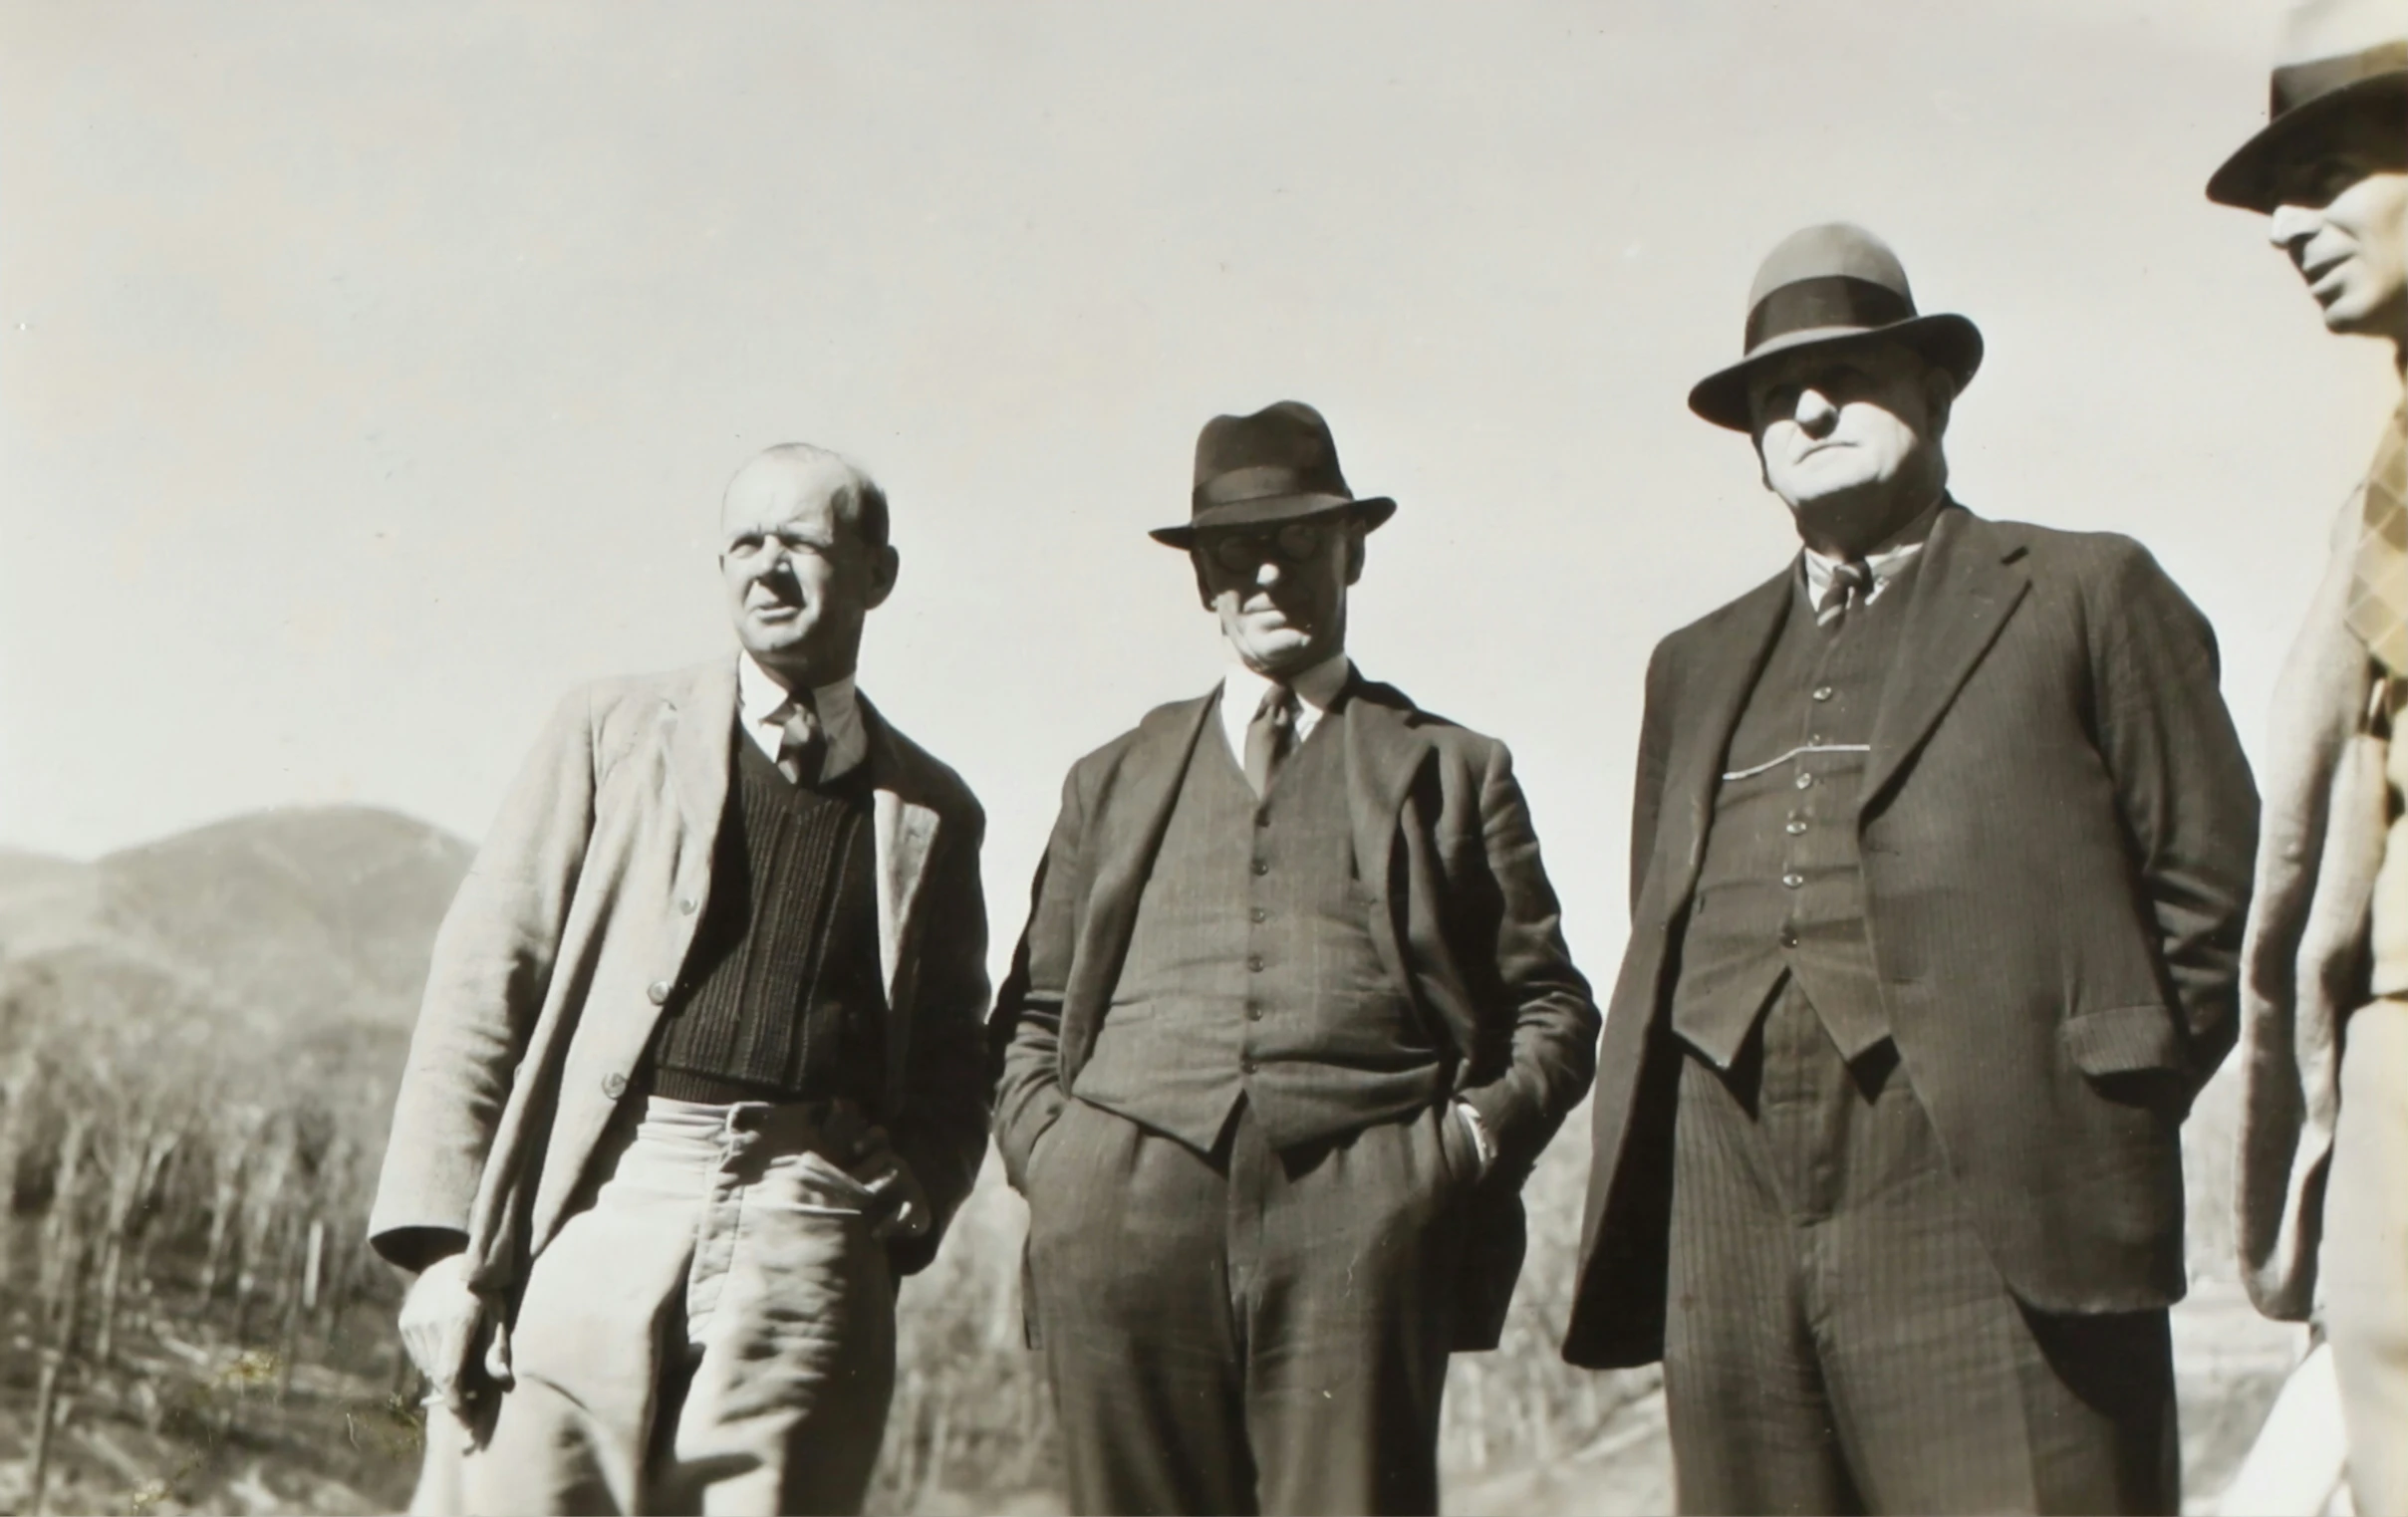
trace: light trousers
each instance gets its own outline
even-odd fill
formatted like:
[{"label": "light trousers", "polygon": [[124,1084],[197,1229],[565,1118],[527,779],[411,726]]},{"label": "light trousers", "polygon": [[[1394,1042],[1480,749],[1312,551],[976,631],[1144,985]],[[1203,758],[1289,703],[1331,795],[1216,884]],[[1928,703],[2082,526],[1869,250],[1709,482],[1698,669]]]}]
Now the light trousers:
[{"label": "light trousers", "polygon": [[511,1337],[512,1387],[500,1397],[490,1438],[464,1470],[466,1501],[473,1512],[818,1513],[858,1511],[876,1462],[895,1376],[894,1284],[884,1246],[869,1230],[870,1193],[816,1146],[824,1105],[694,1104],[656,1098],[597,1154],[600,1188],[533,1263]]},{"label": "light trousers", "polygon": [[2363,1514],[2408,1514],[2408,1003],[2382,999],[2354,1011],[2344,1023],[2339,1109],[2323,1210],[2319,1271],[2324,1320],[2348,1437],[2347,1477],[2356,1510]]}]

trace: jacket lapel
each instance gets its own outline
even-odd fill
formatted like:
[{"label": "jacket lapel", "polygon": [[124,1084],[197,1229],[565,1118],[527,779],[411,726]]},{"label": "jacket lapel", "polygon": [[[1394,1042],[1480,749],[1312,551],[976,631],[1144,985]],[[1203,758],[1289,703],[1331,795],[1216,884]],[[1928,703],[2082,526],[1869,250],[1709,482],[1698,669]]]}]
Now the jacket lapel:
[{"label": "jacket lapel", "polygon": [[1725,756],[1744,703],[1771,651],[1798,588],[1798,569],[1793,564],[1733,604],[1713,639],[1701,652],[1692,685],[1694,702],[1677,728],[1665,771],[1677,793],[1667,795],[1659,814],[1658,860],[1673,860],[1672,888],[1659,899],[1664,915],[1686,900],[1699,870]]},{"label": "jacket lapel", "polygon": [[1350,818],[1359,877],[1385,893],[1401,810],[1416,774],[1433,744],[1414,724],[1415,709],[1390,698],[1387,688],[1366,685],[1358,676],[1343,705]]},{"label": "jacket lapel", "polygon": [[1084,1018],[1090,1027],[1118,971],[1133,929],[1136,908],[1194,747],[1218,704],[1219,686],[1204,696],[1160,708],[1145,719],[1119,768],[1118,785],[1101,800],[1094,825],[1098,855],[1075,958],[1077,982],[1066,988],[1065,1023]]},{"label": "jacket lapel", "polygon": [[737,703],[737,680],[732,658],[700,670],[682,694],[666,701],[661,719],[681,827],[677,850],[682,876],[687,848],[698,842],[707,851],[715,841],[726,796]]},{"label": "jacket lapel", "polygon": [[2003,553],[1989,525],[1952,501],[1942,508],[1916,573],[1897,658],[1876,710],[1859,806],[1878,798],[1937,723],[2030,586],[2028,575],[2009,566],[2019,552]]},{"label": "jacket lapel", "polygon": [[896,1010],[898,975],[921,884],[937,839],[939,812],[917,797],[916,776],[886,722],[867,698],[856,695],[870,745],[868,758],[873,786],[873,825],[880,956],[885,994],[889,1007]]}]

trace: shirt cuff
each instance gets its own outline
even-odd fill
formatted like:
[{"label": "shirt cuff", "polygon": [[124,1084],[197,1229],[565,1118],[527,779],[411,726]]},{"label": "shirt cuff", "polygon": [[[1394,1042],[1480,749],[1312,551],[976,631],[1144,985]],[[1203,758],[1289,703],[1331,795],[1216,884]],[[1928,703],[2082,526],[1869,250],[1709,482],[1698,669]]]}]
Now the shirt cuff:
[{"label": "shirt cuff", "polygon": [[1459,1100],[1454,1105],[1472,1138],[1474,1147],[1479,1173],[1485,1175],[1494,1158],[1495,1148],[1493,1141],[1480,1115],[1470,1103]]}]

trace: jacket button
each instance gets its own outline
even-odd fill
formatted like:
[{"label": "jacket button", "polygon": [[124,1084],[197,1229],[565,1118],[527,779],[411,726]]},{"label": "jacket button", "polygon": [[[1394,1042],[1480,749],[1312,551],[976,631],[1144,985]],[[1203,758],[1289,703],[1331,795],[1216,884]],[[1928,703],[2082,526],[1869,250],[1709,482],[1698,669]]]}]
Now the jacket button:
[{"label": "jacket button", "polygon": [[1252,873],[1257,876],[1266,876],[1269,872],[1270,866],[1268,861],[1257,859],[1251,865]]},{"label": "jacket button", "polygon": [[1795,948],[1798,944],[1798,938],[1794,928],[1783,928],[1779,934],[1778,940],[1780,945],[1785,948]]},{"label": "jacket button", "polygon": [[1804,820],[1792,819],[1785,824],[1784,830],[1787,834],[1795,836],[1804,834],[1809,828]]},{"label": "jacket button", "polygon": [[1259,924],[1267,922],[1269,912],[1264,908],[1257,907],[1251,909],[1249,915],[1252,922]]},{"label": "jacket button", "polygon": [[629,1089],[629,1082],[622,1073],[612,1072],[604,1077],[601,1083],[602,1091],[608,1099],[616,1101],[624,1097]]},{"label": "jacket button", "polygon": [[1782,885],[1786,887],[1794,889],[1802,886],[1804,881],[1802,875],[1793,872],[1784,874],[1781,878]]},{"label": "jacket button", "polygon": [[1264,967],[1264,958],[1260,955],[1249,955],[1247,962],[1248,970],[1259,973]]},{"label": "jacket button", "polygon": [[1245,1009],[1245,1013],[1248,1020],[1260,1020],[1264,1014],[1261,1004],[1257,1002],[1247,1002]]},{"label": "jacket button", "polygon": [[1794,780],[1795,788],[1803,790],[1811,787],[1814,782],[1814,776],[1810,773],[1800,772]]},{"label": "jacket button", "polygon": [[1248,1058],[1241,1061],[1241,1073],[1251,1076],[1257,1072],[1257,1064],[1253,1059]]},{"label": "jacket button", "polygon": [[660,980],[652,983],[648,988],[647,994],[655,1005],[665,1004],[669,995],[671,986],[669,980]]},{"label": "jacket button", "polygon": [[1818,702],[1828,701],[1834,696],[1834,688],[1828,684],[1815,687],[1811,693],[1811,698]]}]

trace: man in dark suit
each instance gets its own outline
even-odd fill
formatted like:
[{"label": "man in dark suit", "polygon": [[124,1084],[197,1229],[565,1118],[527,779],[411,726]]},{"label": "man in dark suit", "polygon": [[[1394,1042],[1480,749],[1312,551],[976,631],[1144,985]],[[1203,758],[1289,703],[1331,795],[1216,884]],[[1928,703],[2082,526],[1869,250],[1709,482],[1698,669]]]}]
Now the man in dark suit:
[{"label": "man in dark suit", "polygon": [[1664,640],[1649,667],[1632,836],[1633,930],[1607,1020],[1583,1253],[1565,1357],[1593,1368],[1663,1362],[1680,1502],[1686,1511],[2175,1511],[2179,1478],[2167,1306],[2184,1291],[2179,1122],[2230,1046],[2257,800],[2221,696],[2211,629],[2143,549],[2127,539],[1984,520],[1949,498],[1942,433],[1983,347],[1964,317],[1918,316],[1899,261],[1867,231],[1836,224],[1795,233],[1765,259],[1750,298],[1745,359],[1696,386],[1689,403],[1704,418],[1753,435],[1766,484],[1791,507],[1805,553],[1766,584]]},{"label": "man in dark suit", "polygon": [[1431,1512],[1437,1501],[1436,1441],[1449,1350],[1493,1348],[1523,1249],[1520,1179],[1592,1079],[1597,1013],[1559,933],[1557,905],[1503,745],[1417,709],[1399,690],[1361,679],[1344,653],[1347,592],[1394,501],[1351,495],[1323,418],[1309,406],[1285,401],[1248,417],[1218,416],[1199,437],[1192,521],[1152,535],[1191,554],[1200,594],[1236,657],[1218,689],[1166,707],[1073,767],[996,1023],[1003,1062],[995,1126],[1008,1176],[1030,1202],[1029,1307],[1059,1406],[1073,1508],[1086,1512]]}]

